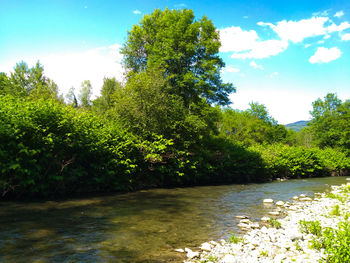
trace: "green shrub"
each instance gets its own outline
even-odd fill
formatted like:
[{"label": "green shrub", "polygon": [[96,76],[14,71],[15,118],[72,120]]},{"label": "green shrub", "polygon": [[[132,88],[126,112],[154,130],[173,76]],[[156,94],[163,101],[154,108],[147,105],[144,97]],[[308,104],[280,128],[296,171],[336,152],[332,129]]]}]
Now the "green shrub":
[{"label": "green shrub", "polygon": [[243,238],[242,237],[238,237],[234,234],[232,234],[228,240],[229,243],[233,243],[235,244],[239,243],[243,241]]}]

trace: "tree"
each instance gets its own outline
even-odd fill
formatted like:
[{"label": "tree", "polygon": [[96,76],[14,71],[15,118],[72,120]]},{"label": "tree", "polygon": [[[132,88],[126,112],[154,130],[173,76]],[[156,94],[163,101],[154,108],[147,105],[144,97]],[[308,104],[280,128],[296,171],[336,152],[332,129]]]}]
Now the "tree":
[{"label": "tree", "polygon": [[313,118],[310,123],[310,127],[314,135],[314,140],[317,145],[321,147],[335,147],[340,148],[349,154],[350,152],[350,101],[348,100],[343,103],[335,94],[331,93],[325,96],[324,100],[318,99],[313,103],[313,109],[310,113]]},{"label": "tree", "polygon": [[16,64],[13,71],[8,79],[7,87],[4,92],[15,96],[24,97],[30,96],[33,98],[43,97],[46,98],[57,98],[58,88],[55,82],[44,75],[44,69],[42,65],[38,61],[35,66],[29,68],[26,62],[21,62]]},{"label": "tree", "polygon": [[8,77],[7,76],[4,72],[0,72],[0,95],[3,94],[5,94],[7,89],[8,89],[9,83]]},{"label": "tree", "polygon": [[94,110],[100,113],[103,113],[107,111],[112,105],[112,95],[119,90],[123,88],[123,87],[122,83],[118,82],[114,77],[112,78],[104,78],[104,82],[102,87],[101,90],[101,96],[94,100],[93,102]]},{"label": "tree", "polygon": [[69,90],[67,94],[66,95],[67,100],[68,104],[72,105],[75,108],[79,107],[78,106],[78,101],[75,94],[75,88],[72,86]]},{"label": "tree", "polygon": [[223,60],[219,57],[218,53],[220,45],[219,36],[211,20],[204,16],[199,21],[195,21],[193,11],[185,9],[181,10],[172,10],[166,9],[163,11],[156,9],[151,15],[145,15],[138,25],[134,25],[131,31],[128,32],[128,40],[124,45],[121,52],[124,56],[124,62],[125,66],[129,71],[129,76],[135,73],[142,72],[149,68],[158,67],[164,69],[163,76],[167,81],[171,87],[170,92],[181,97],[187,107],[193,102],[198,103],[203,97],[208,104],[216,103],[222,105],[227,105],[230,103],[228,95],[235,90],[232,84],[223,83],[220,76],[220,71],[224,66]]},{"label": "tree", "polygon": [[78,98],[79,96],[80,105],[85,108],[87,108],[91,106],[91,102],[92,88],[91,84],[89,80],[85,80],[81,85],[81,87],[80,92]]},{"label": "tree", "polygon": [[260,104],[257,102],[251,102],[250,104],[249,102],[250,109],[248,109],[248,112],[252,115],[262,120],[266,123],[273,125],[277,125],[277,121],[269,115],[268,111],[265,105],[261,104]]}]

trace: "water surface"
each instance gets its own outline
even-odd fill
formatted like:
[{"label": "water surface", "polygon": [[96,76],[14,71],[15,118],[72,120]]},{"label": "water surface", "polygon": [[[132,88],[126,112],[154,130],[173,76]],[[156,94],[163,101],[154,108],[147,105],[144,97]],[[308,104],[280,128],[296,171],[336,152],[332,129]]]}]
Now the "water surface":
[{"label": "water surface", "polygon": [[156,189],[125,194],[63,201],[33,202],[0,202],[0,262],[127,262],[182,262],[184,256],[173,249],[188,247],[195,248],[203,242],[227,237],[234,232],[238,232],[236,215],[247,215],[257,220],[266,214],[270,209],[262,204],[262,199],[267,198],[278,200],[290,201],[294,195],[305,193],[311,195],[315,192],[325,191],[329,185],[337,185],[345,182],[346,178],[342,177],[329,177],[260,184],[213,186],[167,189]]}]

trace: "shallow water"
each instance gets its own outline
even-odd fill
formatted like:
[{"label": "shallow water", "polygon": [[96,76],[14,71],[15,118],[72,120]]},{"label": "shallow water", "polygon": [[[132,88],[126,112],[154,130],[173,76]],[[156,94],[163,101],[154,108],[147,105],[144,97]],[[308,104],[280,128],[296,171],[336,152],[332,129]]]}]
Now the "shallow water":
[{"label": "shallow water", "polygon": [[125,194],[72,200],[56,202],[0,202],[0,262],[137,262],[179,262],[183,261],[183,255],[174,251],[175,248],[182,248],[186,247],[195,248],[203,242],[228,237],[234,232],[239,232],[235,215],[247,215],[253,219],[258,219],[265,215],[272,208],[262,205],[262,199],[269,198],[276,200],[291,201],[293,196],[303,193],[311,195],[315,192],[325,191],[329,185],[345,184],[346,178],[342,177],[329,177],[260,184],[213,186],[167,189],[156,189]]}]

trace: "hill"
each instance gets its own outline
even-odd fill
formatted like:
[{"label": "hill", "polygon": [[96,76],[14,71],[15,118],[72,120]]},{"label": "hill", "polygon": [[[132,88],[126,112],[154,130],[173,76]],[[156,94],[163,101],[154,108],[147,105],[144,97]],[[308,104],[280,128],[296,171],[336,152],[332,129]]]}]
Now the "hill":
[{"label": "hill", "polygon": [[291,129],[298,132],[299,131],[303,128],[307,126],[308,121],[298,121],[293,123],[287,124],[285,126],[286,128]]}]

